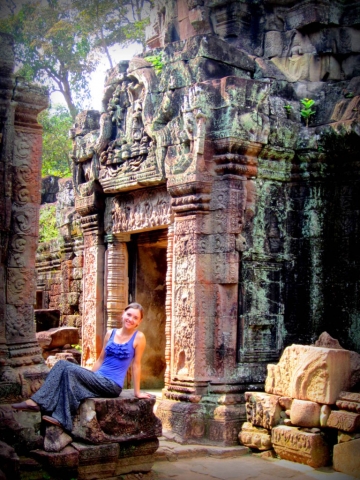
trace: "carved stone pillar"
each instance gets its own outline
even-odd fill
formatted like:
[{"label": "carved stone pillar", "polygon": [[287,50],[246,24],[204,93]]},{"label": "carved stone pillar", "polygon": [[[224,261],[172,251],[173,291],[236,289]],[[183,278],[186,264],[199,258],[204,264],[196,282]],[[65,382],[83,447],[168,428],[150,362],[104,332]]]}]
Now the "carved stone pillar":
[{"label": "carved stone pillar", "polygon": [[9,403],[23,398],[27,398],[39,388],[48,371],[43,361],[40,348],[36,339],[33,306],[35,298],[35,254],[37,246],[40,197],[40,186],[42,130],[37,121],[37,114],[47,106],[48,98],[41,89],[15,80],[12,74],[14,63],[11,36],[0,34],[1,51],[0,66],[0,74],[3,91],[0,102],[0,173],[0,232],[1,236],[0,255],[1,260],[0,271],[0,403]]},{"label": "carved stone pillar", "polygon": [[105,248],[103,240],[103,234],[102,219],[99,214],[93,214],[82,218],[81,223],[84,235],[83,298],[83,312],[82,345],[83,349],[82,362],[84,367],[91,368],[101,352],[105,331],[104,308],[104,276]]},{"label": "carved stone pillar", "polygon": [[173,267],[174,255],[173,251],[174,241],[174,226],[173,224],[168,227],[167,264],[166,285],[166,303],[165,307],[166,311],[165,338],[166,336],[165,353],[165,357],[166,367],[164,375],[164,379],[165,387],[169,385],[171,377],[171,339],[172,325],[171,321],[172,317],[173,295]]},{"label": "carved stone pillar", "polygon": [[107,235],[106,239],[108,243],[106,255],[106,299],[107,325],[107,329],[120,328],[121,324],[121,315],[128,303],[128,254],[126,242],[130,241],[130,234],[121,234],[115,234]]}]

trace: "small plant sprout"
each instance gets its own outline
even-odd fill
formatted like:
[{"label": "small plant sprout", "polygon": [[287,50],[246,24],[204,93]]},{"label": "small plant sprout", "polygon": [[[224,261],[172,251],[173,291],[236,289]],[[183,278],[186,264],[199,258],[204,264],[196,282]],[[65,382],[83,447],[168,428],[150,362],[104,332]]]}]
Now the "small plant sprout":
[{"label": "small plant sprout", "polygon": [[311,108],[315,105],[315,101],[311,99],[307,98],[304,98],[300,100],[302,107],[300,111],[301,115],[305,120],[306,124],[306,127],[308,127],[309,119],[311,116],[315,114],[315,110]]},{"label": "small plant sprout", "polygon": [[289,116],[292,110],[292,105],[287,104],[282,107],[285,109],[287,116]]},{"label": "small plant sprout", "polygon": [[146,56],[145,59],[146,60],[150,63],[151,63],[154,68],[156,73],[159,74],[161,73],[164,65],[163,57],[162,52],[157,55],[150,56]]}]

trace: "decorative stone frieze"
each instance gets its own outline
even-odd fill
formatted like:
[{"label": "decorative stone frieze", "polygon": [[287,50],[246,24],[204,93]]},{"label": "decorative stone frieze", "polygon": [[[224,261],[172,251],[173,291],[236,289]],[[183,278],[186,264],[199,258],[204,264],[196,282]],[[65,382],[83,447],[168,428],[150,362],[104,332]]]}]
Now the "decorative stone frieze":
[{"label": "decorative stone frieze", "polygon": [[264,451],[272,449],[271,436],[271,432],[267,429],[255,426],[250,422],[245,422],[242,426],[241,430],[239,434],[239,439],[240,443],[250,448],[253,448],[262,451]]},{"label": "decorative stone frieze", "polygon": [[305,464],[317,468],[328,465],[330,460],[330,448],[320,432],[314,433],[307,431],[301,430],[295,427],[285,426],[286,425],[274,427],[271,432],[271,437],[274,450],[280,458]]},{"label": "decorative stone frieze", "polygon": [[246,405],[247,421],[255,426],[262,427],[268,430],[280,423],[280,418],[281,408],[279,404],[279,397],[275,395],[271,395],[260,392],[246,392],[245,395]]},{"label": "decorative stone frieze", "polygon": [[355,413],[342,410],[332,410],[326,423],[326,427],[335,428],[342,431],[351,433],[360,430],[360,414]]}]

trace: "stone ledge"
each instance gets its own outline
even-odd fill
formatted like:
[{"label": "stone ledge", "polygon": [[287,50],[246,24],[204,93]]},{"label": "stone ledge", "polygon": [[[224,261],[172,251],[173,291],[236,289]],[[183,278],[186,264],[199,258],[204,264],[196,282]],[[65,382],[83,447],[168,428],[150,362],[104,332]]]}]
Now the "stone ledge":
[{"label": "stone ledge", "polygon": [[236,446],[228,447],[205,445],[181,445],[173,441],[162,438],[158,449],[155,455],[155,461],[175,461],[186,458],[204,457],[209,456],[219,458],[230,458],[243,456],[251,452],[249,448],[242,446]]}]

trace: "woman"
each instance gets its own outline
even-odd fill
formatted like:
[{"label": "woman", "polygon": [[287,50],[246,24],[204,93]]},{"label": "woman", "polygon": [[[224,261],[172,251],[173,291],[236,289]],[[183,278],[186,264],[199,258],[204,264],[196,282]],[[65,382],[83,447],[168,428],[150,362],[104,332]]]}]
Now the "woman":
[{"label": "woman", "polygon": [[93,397],[116,397],[120,395],[128,368],[132,362],[134,394],[137,398],[150,398],[150,394],[140,392],[141,360],[146,344],[145,334],[136,330],[143,318],[143,307],[137,303],[131,303],[126,307],[122,316],[122,328],[107,332],[101,353],[91,371],[63,360],[58,361],[51,370],[41,388],[28,400],[12,405],[12,409],[37,412],[41,410],[52,416],[43,415],[43,420],[62,427],[69,431],[72,431],[72,417],[76,412],[82,400]]}]

